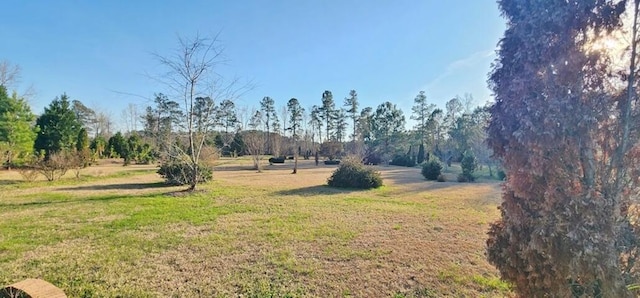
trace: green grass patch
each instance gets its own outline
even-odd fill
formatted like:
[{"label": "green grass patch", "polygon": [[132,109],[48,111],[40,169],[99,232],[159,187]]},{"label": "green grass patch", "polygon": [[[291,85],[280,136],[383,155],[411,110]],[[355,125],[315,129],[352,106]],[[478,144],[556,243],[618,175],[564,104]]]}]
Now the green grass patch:
[{"label": "green grass patch", "polygon": [[485,291],[496,291],[506,293],[510,292],[512,288],[510,284],[504,281],[497,277],[493,276],[488,277],[480,275],[474,275],[472,278],[473,282],[484,288]]}]

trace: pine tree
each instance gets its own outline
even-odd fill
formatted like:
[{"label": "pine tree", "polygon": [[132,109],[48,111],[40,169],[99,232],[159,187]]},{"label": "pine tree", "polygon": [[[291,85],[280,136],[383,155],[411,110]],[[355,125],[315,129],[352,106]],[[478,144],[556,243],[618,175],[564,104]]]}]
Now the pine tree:
[{"label": "pine tree", "polygon": [[412,114],[411,119],[417,121],[415,128],[419,135],[420,140],[419,141],[420,144],[424,144],[428,128],[429,128],[429,117],[434,109],[436,105],[427,103],[427,98],[424,91],[420,91],[414,100],[414,105],[412,108]]},{"label": "pine tree", "polygon": [[[300,105],[296,98],[291,98],[287,104],[287,109],[289,113],[290,130],[292,131],[292,136],[294,143],[294,147],[298,147],[299,133],[302,121],[304,110]],[[299,150],[294,150],[294,167],[293,174],[297,173],[298,164]]]},{"label": "pine tree", "polygon": [[348,98],[345,98],[344,105],[347,108],[346,113],[348,113],[353,122],[353,126],[352,141],[355,143],[357,136],[357,130],[358,126],[357,124],[359,117],[359,112],[358,108],[359,106],[358,95],[356,90],[351,90]]},{"label": "pine tree", "polygon": [[332,133],[335,127],[334,123],[335,115],[335,105],[331,91],[325,90],[322,95],[322,105],[319,109],[320,113],[320,119],[325,122],[326,126],[325,127],[326,140],[332,139],[334,135]]}]

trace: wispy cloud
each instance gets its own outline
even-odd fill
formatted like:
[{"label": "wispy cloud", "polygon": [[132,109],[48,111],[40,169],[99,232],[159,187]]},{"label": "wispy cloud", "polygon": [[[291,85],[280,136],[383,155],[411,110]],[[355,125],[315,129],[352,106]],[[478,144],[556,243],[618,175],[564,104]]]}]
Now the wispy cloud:
[{"label": "wispy cloud", "polygon": [[451,62],[440,75],[435,78],[425,85],[421,90],[429,90],[441,83],[442,80],[452,75],[457,71],[473,65],[477,63],[495,55],[495,49],[491,49],[489,50],[479,51],[461,59]]},{"label": "wispy cloud", "polygon": [[427,83],[417,87],[420,88],[407,95],[398,103],[403,109],[410,110],[413,103],[413,99],[419,91],[426,91],[430,102],[435,104],[442,108],[447,100],[458,94],[471,93],[477,100],[484,101],[488,90],[486,86],[486,75],[489,66],[488,63],[486,69],[479,70],[477,65],[487,63],[495,57],[495,49],[491,49],[475,52],[463,58],[451,62],[443,69],[439,75]]}]

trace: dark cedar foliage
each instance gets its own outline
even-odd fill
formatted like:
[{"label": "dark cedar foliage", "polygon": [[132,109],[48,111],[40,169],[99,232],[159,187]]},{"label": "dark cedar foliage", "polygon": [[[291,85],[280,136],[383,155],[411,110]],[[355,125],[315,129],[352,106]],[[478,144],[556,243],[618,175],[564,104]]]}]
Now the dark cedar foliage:
[{"label": "dark cedar foliage", "polygon": [[381,186],[383,182],[380,173],[371,168],[364,166],[360,162],[352,160],[347,160],[339,166],[328,179],[328,185],[332,187],[345,188],[366,189],[377,188]]},{"label": "dark cedar foliage", "polygon": [[[502,277],[515,285],[517,294],[523,297],[627,297],[631,295],[626,286],[638,282],[632,273],[637,239],[633,231],[630,196],[638,191],[638,107],[631,103],[637,100],[633,75],[612,72],[608,58],[589,48],[589,44],[596,36],[618,28],[626,3],[608,0],[555,1],[515,0],[499,0],[500,9],[507,20],[507,29],[500,43],[499,55],[489,80],[497,101],[491,109],[492,117],[488,130],[490,147],[501,160],[508,175],[504,186],[500,220],[492,225],[489,234],[487,255],[490,262],[500,270]],[[632,57],[630,68],[634,74],[636,67]]]}]

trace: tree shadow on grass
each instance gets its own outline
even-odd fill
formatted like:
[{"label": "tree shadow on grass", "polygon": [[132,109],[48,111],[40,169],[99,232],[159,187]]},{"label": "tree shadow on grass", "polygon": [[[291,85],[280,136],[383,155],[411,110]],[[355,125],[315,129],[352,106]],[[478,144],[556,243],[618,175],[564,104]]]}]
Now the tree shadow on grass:
[{"label": "tree shadow on grass", "polygon": [[59,188],[58,190],[66,191],[97,190],[95,191],[102,190],[137,190],[153,188],[159,188],[170,187],[171,185],[166,184],[163,182],[153,182],[151,183],[123,183],[115,184],[93,185],[77,186],[73,187]]},{"label": "tree shadow on grass", "polygon": [[114,194],[101,196],[97,196],[84,198],[57,200],[42,200],[26,202],[10,203],[0,203],[0,207],[19,207],[40,206],[64,204],[72,203],[93,202],[104,202],[117,200],[121,199],[138,198],[152,198],[161,195],[156,193],[149,193],[151,194],[135,195],[130,195]]},{"label": "tree shadow on grass", "polygon": [[0,180],[0,186],[11,185],[12,185],[18,184],[23,182],[25,181],[17,180]]},{"label": "tree shadow on grass", "polygon": [[317,186],[312,186],[300,188],[281,190],[273,192],[274,195],[287,196],[301,196],[306,197],[328,195],[345,194],[354,192],[365,191],[365,190],[345,188],[337,188],[331,187],[327,185],[315,185]]},{"label": "tree shadow on grass", "polygon": [[231,165],[233,166],[225,165],[214,166],[213,169],[215,171],[225,172],[228,171],[247,171],[251,170],[255,171],[256,169],[252,166],[254,165]]}]

